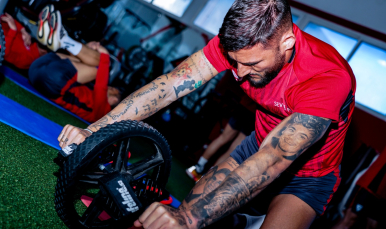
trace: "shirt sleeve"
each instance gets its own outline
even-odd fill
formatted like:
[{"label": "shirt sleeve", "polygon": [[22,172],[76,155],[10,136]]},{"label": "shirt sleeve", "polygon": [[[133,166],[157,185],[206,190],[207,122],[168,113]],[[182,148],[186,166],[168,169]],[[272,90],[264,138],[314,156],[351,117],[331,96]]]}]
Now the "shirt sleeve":
[{"label": "shirt sleeve", "polygon": [[106,113],[106,107],[109,106],[107,98],[108,83],[109,75],[109,65],[110,61],[109,56],[108,54],[101,53],[100,58],[100,60],[96,77],[93,94],[94,102],[93,113],[96,121],[98,118],[103,117]]},{"label": "shirt sleeve", "polygon": [[221,72],[228,69],[231,69],[231,66],[228,61],[226,57],[226,53],[223,49],[219,39],[216,35],[212,40],[210,40],[208,44],[203,48],[203,51],[205,55],[208,60],[218,72]]},{"label": "shirt sleeve", "polygon": [[297,86],[292,90],[290,91],[292,100],[292,110],[296,112],[316,116],[330,119],[334,122],[339,122],[340,118],[340,111],[346,100],[352,92],[352,85],[351,78],[347,72],[336,70],[319,75]]}]

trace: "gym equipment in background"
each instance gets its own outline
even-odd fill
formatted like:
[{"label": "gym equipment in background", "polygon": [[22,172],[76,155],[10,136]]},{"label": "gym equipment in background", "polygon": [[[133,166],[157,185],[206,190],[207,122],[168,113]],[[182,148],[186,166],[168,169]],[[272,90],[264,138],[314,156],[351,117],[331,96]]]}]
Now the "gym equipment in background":
[{"label": "gym equipment in background", "polygon": [[[73,144],[60,151],[55,161],[60,166],[55,195],[55,208],[59,216],[69,228],[129,228],[147,206],[156,201],[160,201],[170,196],[164,188],[169,178],[171,166],[171,152],[168,144],[163,136],[151,126],[142,122],[132,121],[122,121],[107,126],[94,133],[83,142],[77,146]],[[91,197],[92,201],[87,210],[80,199],[85,195]],[[102,213],[109,216],[102,221],[99,217]]]}]

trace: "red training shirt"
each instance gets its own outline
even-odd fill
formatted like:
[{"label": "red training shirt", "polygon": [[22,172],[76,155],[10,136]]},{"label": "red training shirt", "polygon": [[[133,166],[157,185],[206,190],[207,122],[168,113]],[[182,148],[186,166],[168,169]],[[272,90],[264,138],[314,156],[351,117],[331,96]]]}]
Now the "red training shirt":
[{"label": "red training shirt", "polygon": [[40,57],[37,43],[31,43],[30,47],[26,47],[22,38],[21,29],[24,27],[20,23],[15,20],[17,31],[10,29],[6,22],[1,22],[5,37],[5,53],[4,60],[14,65],[18,68],[23,69],[28,69],[34,60]]},{"label": "red training shirt", "polygon": [[[77,115],[89,122],[94,122],[98,120],[105,115],[112,109],[108,102],[107,95],[108,86],[109,70],[109,62],[110,62],[108,54],[101,53],[99,65],[95,81],[95,84],[93,89],[86,85],[77,85],[77,74],[70,80],[67,83],[62,89],[61,96],[56,99],[53,99],[54,102]],[[67,98],[72,97],[71,102]]]},{"label": "red training shirt", "polygon": [[[285,118],[296,112],[331,119],[333,122],[322,139],[299,157],[289,169],[289,171],[300,177],[320,177],[334,171],[338,174],[343,152],[344,140],[355,105],[354,97],[356,86],[355,77],[348,63],[333,47],[314,37],[302,31],[294,24],[293,29],[296,37],[295,52],[293,60],[285,65],[276,78],[263,88],[253,88],[248,81],[244,81],[241,86],[245,93],[261,106],[256,111],[256,119],[255,126],[257,142],[259,146],[267,135],[273,129]],[[223,49],[216,35],[203,50],[206,57],[219,73],[227,69],[232,70],[237,81],[237,70],[229,64],[226,58],[227,54]]]}]

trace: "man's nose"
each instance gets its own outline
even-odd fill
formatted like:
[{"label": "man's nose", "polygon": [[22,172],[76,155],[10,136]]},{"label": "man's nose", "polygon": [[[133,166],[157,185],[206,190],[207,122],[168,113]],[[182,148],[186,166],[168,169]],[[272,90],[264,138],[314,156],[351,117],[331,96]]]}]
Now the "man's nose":
[{"label": "man's nose", "polygon": [[238,63],[237,68],[237,72],[239,77],[243,77],[249,74],[250,72],[250,68],[251,68],[250,66],[246,66]]}]

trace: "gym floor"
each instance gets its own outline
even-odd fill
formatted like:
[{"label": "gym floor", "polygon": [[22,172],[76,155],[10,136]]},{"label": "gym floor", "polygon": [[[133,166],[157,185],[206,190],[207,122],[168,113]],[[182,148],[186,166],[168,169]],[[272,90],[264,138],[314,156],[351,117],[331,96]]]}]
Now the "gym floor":
[{"label": "gym floor", "polygon": [[[52,174],[60,168],[53,161],[57,154],[57,150],[18,131],[0,122],[0,216],[0,228],[66,228],[55,212],[54,205],[54,194],[56,182],[56,177]],[[5,79],[4,83],[0,85],[0,94],[5,96],[41,115],[62,126],[69,124],[85,128],[86,124],[74,117],[31,94],[9,80]],[[172,169],[166,189],[177,199],[181,202],[195,184],[185,173],[185,169],[189,166],[178,161],[174,156],[172,163]],[[2,109],[1,112],[7,112]]]}]

